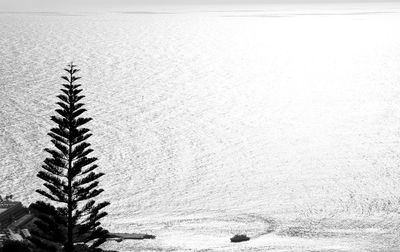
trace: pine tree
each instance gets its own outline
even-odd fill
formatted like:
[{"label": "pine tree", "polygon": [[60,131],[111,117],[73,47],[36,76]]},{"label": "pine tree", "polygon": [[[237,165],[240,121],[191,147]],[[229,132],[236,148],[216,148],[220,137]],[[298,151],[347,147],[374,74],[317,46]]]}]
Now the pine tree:
[{"label": "pine tree", "polygon": [[51,129],[48,134],[52,139],[53,148],[43,149],[52,156],[46,158],[37,176],[44,181],[44,188],[36,191],[55,204],[56,207],[44,202],[38,202],[32,205],[38,218],[31,240],[37,247],[47,251],[54,251],[56,243],[66,252],[74,252],[74,245],[78,242],[87,244],[93,251],[106,241],[109,232],[101,227],[100,220],[108,214],[103,210],[110,203],[106,202],[96,203],[94,198],[103,192],[99,187],[98,179],[105,174],[95,171],[98,166],[94,164],[97,158],[89,156],[93,151],[87,141],[92,135],[89,129],[81,127],[93,119],[80,116],[86,111],[84,104],[80,102],[84,97],[81,93],[80,85],[75,82],[81,78],[75,75],[79,70],[71,62],[65,70],[68,74],[61,78],[68,83],[62,84],[61,94],[57,96],[60,101],[56,104],[60,107],[54,111],[59,114],[50,118],[58,126]]}]

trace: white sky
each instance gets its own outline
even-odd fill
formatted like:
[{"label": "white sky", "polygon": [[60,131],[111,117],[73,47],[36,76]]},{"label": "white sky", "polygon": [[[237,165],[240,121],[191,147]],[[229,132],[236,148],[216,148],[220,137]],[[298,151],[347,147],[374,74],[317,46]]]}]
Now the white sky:
[{"label": "white sky", "polygon": [[54,10],[98,9],[110,8],[123,10],[127,8],[133,8],[138,6],[149,5],[193,5],[199,4],[204,5],[216,4],[220,5],[255,4],[284,3],[292,3],[296,4],[303,3],[335,3],[358,2],[372,3],[395,2],[398,0],[0,0],[0,11],[23,11]]}]

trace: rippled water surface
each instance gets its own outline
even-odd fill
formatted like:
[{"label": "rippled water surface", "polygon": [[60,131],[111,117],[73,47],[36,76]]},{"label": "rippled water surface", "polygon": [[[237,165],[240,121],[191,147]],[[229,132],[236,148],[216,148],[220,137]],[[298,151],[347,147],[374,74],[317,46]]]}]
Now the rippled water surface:
[{"label": "rippled water surface", "polygon": [[[102,181],[103,199],[111,201],[109,216],[103,223],[112,231],[127,232],[149,232],[158,235],[156,240],[135,242],[109,243],[109,247],[124,251],[181,250],[266,251],[367,251],[396,251],[395,231],[387,229],[388,216],[397,211],[400,174],[398,170],[400,143],[400,34],[398,28],[400,14],[392,10],[383,12],[313,13],[269,13],[251,11],[167,13],[138,12],[76,15],[57,13],[0,13],[0,168],[1,194],[11,193],[19,200],[29,203],[38,198],[34,191],[41,183],[35,176],[45,156],[42,149],[49,146],[49,138],[45,135],[52,125],[49,117],[53,114],[63,66],[72,61],[81,66],[88,114],[94,119],[89,126],[94,134],[91,141],[101,168],[106,174]],[[352,213],[350,229],[342,222],[328,226],[312,224],[311,219],[320,217],[335,219],[332,212]],[[229,237],[238,232],[248,233],[253,240],[242,244],[229,244]],[[307,224],[295,222],[301,218],[310,220]]]}]

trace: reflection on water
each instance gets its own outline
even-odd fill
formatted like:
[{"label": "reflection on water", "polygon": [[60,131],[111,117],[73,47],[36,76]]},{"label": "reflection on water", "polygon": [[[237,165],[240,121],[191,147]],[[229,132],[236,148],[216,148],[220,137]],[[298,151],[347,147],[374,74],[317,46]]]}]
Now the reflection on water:
[{"label": "reflection on water", "polygon": [[[356,251],[370,246],[376,235],[346,238],[317,238],[293,237],[274,231],[286,228],[281,221],[289,216],[295,219],[309,210],[308,218],[321,208],[324,216],[332,216],[332,212],[360,212],[370,207],[370,202],[390,202],[399,190],[397,165],[399,145],[398,137],[399,101],[398,69],[400,42],[397,26],[400,15],[388,12],[360,15],[297,15],[285,18],[241,18],[242,12],[232,12],[238,18],[226,18],[224,13],[207,12],[147,15],[101,14],[83,16],[6,14],[0,15],[0,56],[3,62],[0,66],[0,163],[3,194],[12,193],[19,199],[30,202],[38,198],[34,191],[41,181],[32,180],[46,155],[41,151],[49,142],[46,133],[51,125],[49,118],[53,111],[60,82],[61,67],[72,60],[81,67],[89,114],[95,119],[90,126],[93,130],[92,143],[101,168],[106,174],[102,184],[105,189],[104,198],[112,202],[105,225],[114,231],[139,231],[156,233],[158,240],[109,245],[148,250],[164,248],[182,250],[187,249],[258,250],[287,248]],[[237,232],[248,232],[254,239],[245,244],[233,245],[226,242]],[[245,12],[252,16],[264,14]]]}]

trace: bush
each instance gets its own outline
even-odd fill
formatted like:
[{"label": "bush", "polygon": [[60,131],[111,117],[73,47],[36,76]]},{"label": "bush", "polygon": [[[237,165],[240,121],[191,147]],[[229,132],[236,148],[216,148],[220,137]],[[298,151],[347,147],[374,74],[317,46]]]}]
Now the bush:
[{"label": "bush", "polygon": [[29,247],[26,243],[18,241],[16,241],[6,240],[3,245],[2,252],[31,252],[31,251]]}]

